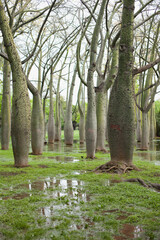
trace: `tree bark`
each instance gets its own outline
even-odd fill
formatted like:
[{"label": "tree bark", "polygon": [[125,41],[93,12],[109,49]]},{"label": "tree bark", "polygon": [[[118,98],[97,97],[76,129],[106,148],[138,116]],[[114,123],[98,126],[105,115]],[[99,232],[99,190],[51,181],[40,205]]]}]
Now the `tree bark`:
[{"label": "tree bark", "polygon": [[33,105],[32,110],[31,127],[31,140],[32,150],[32,154],[37,155],[41,155],[43,151],[44,139],[44,126],[43,113],[41,100],[39,92],[38,94],[34,95],[33,96]]},{"label": "tree bark", "polygon": [[[141,112],[139,108],[136,108],[137,114],[137,121],[136,132],[137,142],[141,142],[142,136],[141,120]],[[140,104],[141,99],[139,95],[138,98],[138,103]]]},{"label": "tree bark", "polygon": [[11,67],[12,72],[13,86],[12,110],[11,133],[12,139],[12,143],[15,162],[15,167],[23,167],[28,165],[28,156],[30,140],[30,126],[31,120],[30,107],[30,103],[27,86],[26,80],[22,68],[21,61],[15,46],[11,30],[9,26],[7,18],[4,11],[3,5],[1,0],[0,1],[0,25],[3,37],[4,43]]},{"label": "tree bark", "polygon": [[75,84],[77,70],[77,66],[76,65],[74,72],[71,85],[70,90],[69,99],[67,105],[66,113],[65,117],[64,130],[64,134],[65,144],[68,145],[72,145],[73,143],[73,132],[72,115],[72,106],[73,92]]},{"label": "tree bark", "polygon": [[152,141],[155,137],[155,104],[153,104],[150,110],[150,140]]},{"label": "tree bark", "polygon": [[133,20],[134,4],[134,0],[124,0],[123,10],[122,15],[122,19],[121,34],[119,50],[119,67],[117,76],[115,81],[113,85],[110,97],[108,115],[108,137],[111,156],[111,163],[116,164],[121,163],[131,167],[132,163],[134,144],[134,135],[135,125],[134,112],[133,87],[132,69],[133,65]]},{"label": "tree bark", "polygon": [[83,97],[82,98],[82,104],[80,100],[81,100],[81,95],[85,94],[84,93],[82,89],[82,82],[80,82],[80,84],[78,94],[78,107],[80,115],[79,130],[79,138],[80,144],[83,144],[85,140],[85,105]]},{"label": "tree bark", "polygon": [[148,150],[149,146],[149,127],[148,116],[148,112],[146,113],[147,112],[142,112],[142,134],[141,149],[144,150]]},{"label": "tree bark", "polygon": [[103,0],[101,6],[99,14],[97,19],[92,38],[91,45],[90,64],[88,71],[87,79],[87,83],[88,103],[87,111],[86,126],[86,142],[87,158],[95,158],[96,141],[97,137],[97,127],[96,110],[95,91],[93,80],[95,69],[96,71],[96,60],[98,41],[100,30],[102,20],[106,3],[106,0]]},{"label": "tree bark", "polygon": [[107,97],[106,92],[102,91],[104,92],[97,93],[96,96],[96,106],[97,124],[97,137],[96,150],[101,151],[106,151],[105,146],[105,142],[106,124],[106,109]]},{"label": "tree bark", "polygon": [[3,89],[2,104],[2,108],[1,112],[2,118],[2,122],[1,139],[1,146],[2,150],[8,150],[9,148],[10,135],[11,125],[11,112],[10,95],[10,65],[8,61],[6,60],[4,60],[3,71]]},{"label": "tree bark", "polygon": [[48,142],[49,144],[53,144],[54,143],[55,133],[55,126],[54,119],[53,104],[53,88],[52,90],[53,86],[53,73],[52,68],[51,66],[50,81],[50,109],[49,113],[48,128]]}]

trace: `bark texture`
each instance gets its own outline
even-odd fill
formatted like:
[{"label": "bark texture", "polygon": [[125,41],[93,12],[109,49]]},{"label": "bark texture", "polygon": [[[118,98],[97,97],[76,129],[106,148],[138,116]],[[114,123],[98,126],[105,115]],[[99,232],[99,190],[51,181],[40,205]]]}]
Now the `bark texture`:
[{"label": "bark texture", "polygon": [[97,137],[96,150],[101,151],[106,151],[105,146],[105,142],[106,124],[106,109],[107,97],[106,92],[102,91],[104,92],[97,93],[96,96],[96,105],[97,123]]},{"label": "bark texture", "polygon": [[108,115],[108,137],[111,156],[111,162],[114,164],[120,164],[128,166],[132,166],[132,161],[134,145],[134,134],[135,128],[134,107],[132,77],[133,55],[133,20],[134,4],[134,0],[124,0],[123,10],[122,15],[122,19],[121,34],[119,50],[119,64],[118,73],[115,81],[113,85],[110,97]]},{"label": "bark texture", "polygon": [[77,70],[77,66],[76,65],[74,72],[71,85],[70,90],[69,99],[67,105],[66,113],[65,118],[64,130],[64,134],[65,144],[68,145],[72,145],[73,143],[73,132],[72,115],[72,106],[73,92],[75,84]]},{"label": "bark texture", "polygon": [[32,150],[32,154],[37,155],[41,155],[43,151],[44,135],[44,125],[43,114],[42,105],[41,101],[40,94],[36,94],[38,95],[33,95],[33,105],[32,110],[31,127],[31,138]]},{"label": "bark texture", "polygon": [[53,104],[53,88],[52,90],[53,86],[53,76],[52,67],[51,69],[50,84],[50,109],[49,113],[48,128],[48,142],[49,144],[53,144],[54,143],[55,133],[55,124],[54,119]]},{"label": "bark texture", "polygon": [[149,125],[148,112],[146,113],[147,112],[142,112],[142,134],[141,149],[144,150],[148,150],[149,146]]},{"label": "bark texture", "polygon": [[106,0],[103,0],[101,6],[99,14],[97,19],[92,38],[91,45],[90,63],[88,71],[87,79],[87,83],[88,89],[87,87],[88,99],[87,113],[86,124],[86,142],[87,158],[95,158],[96,141],[97,137],[97,126],[96,111],[96,107],[95,92],[93,80],[95,69],[96,71],[96,59],[99,34],[104,12],[105,7],[106,3]]},{"label": "bark texture", "polygon": [[2,118],[2,122],[1,139],[1,146],[2,150],[6,150],[9,149],[10,132],[11,128],[11,112],[10,95],[10,65],[8,61],[6,60],[4,60],[3,71],[3,89],[2,104],[2,108],[1,112]]},{"label": "bark texture", "polygon": [[85,104],[84,99],[82,96],[82,103],[81,100],[81,94],[83,97],[84,92],[83,94],[82,89],[82,83],[81,81],[78,93],[78,107],[80,115],[79,130],[79,138],[80,144],[83,144],[85,140]]},{"label": "bark texture", "polygon": [[30,103],[26,80],[22,68],[21,61],[15,46],[13,39],[12,33],[7,20],[4,10],[3,5],[1,0],[0,1],[0,25],[3,37],[4,43],[11,67],[12,72],[13,86],[12,112],[11,134],[12,138],[12,143],[15,162],[15,167],[22,167],[28,165],[28,156],[30,140],[30,122],[31,124]]}]

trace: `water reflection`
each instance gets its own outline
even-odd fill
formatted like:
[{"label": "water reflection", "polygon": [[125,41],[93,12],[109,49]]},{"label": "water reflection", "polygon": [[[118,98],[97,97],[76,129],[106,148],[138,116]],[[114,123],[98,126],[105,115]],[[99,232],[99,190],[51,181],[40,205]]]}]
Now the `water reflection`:
[{"label": "water reflection", "polygon": [[76,140],[74,140],[73,145],[67,145],[63,142],[65,141],[55,142],[53,143],[55,144],[50,144],[44,145],[44,146],[43,150],[47,152],[62,152],[66,153],[77,152],[75,153],[80,152],[84,152],[86,151],[85,144],[81,144]]},{"label": "water reflection", "polygon": [[134,152],[134,156],[138,156],[139,157],[143,160],[154,161],[160,161],[160,141],[158,140],[154,140],[150,143],[149,150],[147,151],[139,151],[140,147],[140,143],[137,143],[137,151]]}]

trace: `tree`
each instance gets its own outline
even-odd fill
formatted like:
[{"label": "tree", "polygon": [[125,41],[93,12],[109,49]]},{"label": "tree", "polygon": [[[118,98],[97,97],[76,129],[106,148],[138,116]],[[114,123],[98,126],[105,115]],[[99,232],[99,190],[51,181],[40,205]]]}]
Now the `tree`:
[{"label": "tree", "polygon": [[1,113],[2,117],[2,122],[1,139],[1,146],[2,150],[6,150],[9,149],[10,134],[11,124],[11,113],[10,108],[11,110],[10,97],[10,65],[8,61],[4,59],[3,70],[3,87],[2,104],[2,109]]},{"label": "tree", "polygon": [[99,167],[98,170],[102,170],[102,169],[107,171],[114,168],[117,172],[125,172],[129,168],[134,168],[132,163],[134,144],[134,131],[135,127],[134,118],[134,110],[133,85],[133,78],[132,74],[133,62],[133,32],[134,4],[134,0],[124,0],[123,6],[121,31],[119,49],[119,64],[118,73],[114,83],[112,89],[110,96],[108,114],[108,138],[111,156],[111,161]]},{"label": "tree", "polygon": [[75,84],[76,77],[77,71],[77,64],[76,64],[72,78],[71,86],[70,88],[69,99],[67,103],[67,107],[65,117],[64,130],[64,134],[65,144],[70,145],[74,144],[73,143],[73,132],[72,115],[72,106],[73,92]]},{"label": "tree", "polygon": [[54,143],[55,133],[55,124],[54,119],[53,104],[53,66],[51,66],[50,77],[50,108],[49,113],[48,128],[48,142],[49,144],[53,144]]},{"label": "tree", "polygon": [[13,83],[13,88],[12,111],[12,118],[11,131],[13,151],[15,160],[15,166],[18,167],[28,166],[28,156],[30,140],[30,122],[31,118],[30,109],[30,103],[27,86],[26,80],[24,75],[20,58],[16,49],[15,42],[14,44],[12,33],[8,21],[7,17],[6,17],[2,1],[0,1],[0,27],[2,32],[4,44],[8,57],[11,66]]}]

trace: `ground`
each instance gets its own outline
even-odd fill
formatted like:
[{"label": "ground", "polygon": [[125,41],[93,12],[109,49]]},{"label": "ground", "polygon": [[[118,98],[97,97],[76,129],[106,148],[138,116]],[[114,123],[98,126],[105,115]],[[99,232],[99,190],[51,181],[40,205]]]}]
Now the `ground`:
[{"label": "ground", "polygon": [[160,161],[155,159],[159,152],[149,151],[147,154],[153,157],[152,161],[148,160],[139,152],[135,152],[134,163],[141,171],[133,171],[120,175],[101,173],[95,173],[94,169],[99,166],[110,160],[109,154],[100,153],[96,153],[96,159],[93,160],[85,159],[86,155],[84,146],[79,147],[78,141],[73,147],[66,147],[63,143],[45,147],[43,156],[30,156],[29,167],[21,169],[14,168],[12,151],[0,151],[0,239],[26,239],[47,239],[111,239],[121,240],[124,239],[160,239],[160,193],[151,188],[146,188],[137,183],[125,182],[124,180],[132,178],[139,178],[144,180],[145,182],[160,183]]}]

